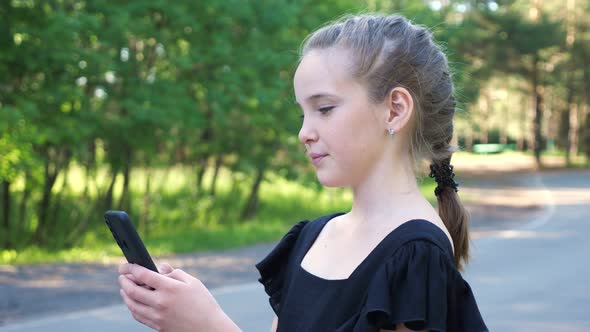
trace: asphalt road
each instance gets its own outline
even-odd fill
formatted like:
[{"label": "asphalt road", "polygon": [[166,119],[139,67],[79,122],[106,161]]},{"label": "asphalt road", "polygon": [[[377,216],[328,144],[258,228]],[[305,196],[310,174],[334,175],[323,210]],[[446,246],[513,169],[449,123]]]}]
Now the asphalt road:
[{"label": "asphalt road", "polygon": [[[119,304],[97,309],[70,312],[38,319],[31,319],[23,322],[13,323],[0,328],[0,332],[62,332],[69,331],[94,332],[115,331],[136,332],[154,331],[135,321],[130,315],[126,306]],[[212,293],[224,310],[244,331],[268,331],[274,316],[268,304],[268,299],[261,286],[255,282],[241,285],[224,287],[213,289]]]},{"label": "asphalt road", "polygon": [[[481,311],[491,331],[536,331],[590,331],[590,284],[588,286],[590,245],[588,238],[590,231],[590,171],[554,171],[541,173],[522,173],[468,182],[463,187],[464,191],[483,203],[471,206],[474,216],[472,259],[464,276],[473,289]],[[233,255],[205,255],[198,257],[181,257],[172,262],[175,267],[188,267],[211,288],[212,292],[226,312],[246,331],[268,331],[273,315],[261,285],[250,281],[256,280],[255,270],[232,270],[227,267],[249,267],[273,246],[262,245],[243,250]],[[83,304],[76,310],[64,303],[58,314],[45,309],[32,316],[7,315],[0,332],[73,331],[150,331],[131,318],[125,306],[118,304],[87,310]],[[0,290],[12,290],[1,284],[3,280],[15,281],[28,271],[9,272],[0,270]],[[45,306],[51,306],[48,295],[40,292]],[[3,310],[10,310],[9,304],[2,307],[0,301],[0,319]],[[55,297],[54,306],[59,307],[61,297]],[[210,266],[214,264],[217,268],[202,269],[198,266]],[[25,293],[30,288],[24,287],[17,289]],[[35,307],[26,303],[25,308]],[[42,291],[48,287],[38,287]]]},{"label": "asphalt road", "polygon": [[491,331],[505,331],[534,332],[555,331],[565,332],[574,331],[590,331],[590,191],[590,171],[579,171],[543,173],[542,184],[549,190],[539,190],[537,194],[539,198],[547,203],[546,211],[520,227],[491,233],[475,241],[474,258],[465,277],[472,285],[483,313]]}]

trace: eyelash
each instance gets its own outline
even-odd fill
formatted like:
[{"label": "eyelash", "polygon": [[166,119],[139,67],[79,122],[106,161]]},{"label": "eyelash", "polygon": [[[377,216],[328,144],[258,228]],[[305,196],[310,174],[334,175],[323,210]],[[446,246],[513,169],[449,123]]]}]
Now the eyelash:
[{"label": "eyelash", "polygon": [[[327,107],[323,107],[318,109],[318,111],[324,115],[328,113],[333,109],[336,107],[334,106],[329,106]],[[304,115],[301,115],[300,118],[301,119],[303,120],[304,119]]]},{"label": "eyelash", "polygon": [[329,106],[327,107],[323,107],[318,110],[320,112],[323,114],[325,114],[332,110],[335,107],[333,106]]}]

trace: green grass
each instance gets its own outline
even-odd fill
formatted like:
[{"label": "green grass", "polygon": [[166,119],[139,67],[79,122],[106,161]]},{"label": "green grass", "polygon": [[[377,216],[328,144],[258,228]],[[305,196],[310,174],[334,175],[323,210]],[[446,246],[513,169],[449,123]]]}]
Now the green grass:
[{"label": "green grass", "polygon": [[[143,211],[143,189],[147,172],[143,170],[134,170],[131,186],[133,202],[131,217],[152,255],[156,257],[180,253],[237,248],[259,243],[277,241],[298,221],[317,217],[327,213],[350,210],[352,196],[349,190],[341,188],[325,188],[319,191],[308,185],[285,180],[276,176],[268,176],[260,189],[260,207],[255,218],[242,222],[238,221],[249,180],[238,179],[243,186],[232,192],[229,172],[223,172],[220,177],[215,198],[196,193],[189,184],[194,181],[192,171],[188,169],[175,168],[167,177],[165,171],[152,171],[153,185],[147,227],[139,226],[137,215]],[[21,250],[0,250],[0,264],[32,264],[66,262],[93,262],[106,263],[120,261],[123,256],[102,221],[102,211],[97,211],[92,226],[77,247],[51,250],[37,247],[28,247]],[[70,172],[68,181],[72,186],[68,191],[73,195],[63,210],[68,210],[68,204],[72,208],[77,204],[76,197],[82,190],[74,185],[83,182],[82,172],[77,168]],[[431,203],[436,202],[433,193],[435,186],[434,180],[427,177],[419,183],[421,190]],[[210,179],[208,174],[205,180],[206,185]]]},{"label": "green grass", "polygon": [[[238,176],[233,181],[228,171],[222,171],[216,189],[217,195],[213,197],[194,191],[195,175],[193,169],[176,167],[163,170],[150,170],[152,181],[149,209],[145,210],[144,204],[145,182],[148,172],[141,169],[133,169],[130,189],[132,193],[132,218],[151,253],[156,257],[180,253],[237,248],[263,242],[277,241],[298,221],[317,217],[327,213],[350,210],[352,196],[349,190],[340,188],[325,188],[320,191],[309,185],[286,180],[277,176],[270,175],[260,188],[260,205],[256,218],[239,223],[239,216],[251,179]],[[104,263],[122,261],[120,250],[113,240],[102,220],[103,211],[96,211],[90,228],[78,245],[72,248],[50,250],[45,248],[29,247],[19,250],[0,250],[0,264],[33,264],[63,262],[100,262]],[[528,163],[535,161],[531,153],[507,151],[499,154],[481,155],[459,152],[453,156],[453,163],[456,167],[457,179],[460,184],[469,185],[469,178],[462,178],[462,167],[479,163],[504,165],[517,162]],[[71,211],[88,202],[80,202],[79,198],[84,188],[85,178],[81,169],[75,167],[69,172],[66,189],[67,195],[62,197],[64,211],[60,222],[64,228],[77,221],[71,221]],[[433,206],[436,201],[433,192],[436,185],[433,179],[425,176],[419,183],[421,191]],[[557,165],[564,155],[558,152],[544,153],[542,158]],[[94,178],[99,185],[106,183],[107,173],[101,169]],[[584,167],[586,159],[577,155],[574,159],[574,167]],[[115,185],[115,202],[123,184],[120,178]],[[460,185],[459,192],[462,202],[468,202],[473,199],[462,192]],[[91,184],[89,202],[96,198],[96,188]],[[146,212],[148,216],[144,225],[139,223],[139,216]],[[206,174],[204,182],[207,189],[211,180],[211,174]],[[61,188],[63,177],[56,181],[56,189]],[[232,182],[241,184],[232,188]],[[20,188],[18,181],[14,188]]]}]

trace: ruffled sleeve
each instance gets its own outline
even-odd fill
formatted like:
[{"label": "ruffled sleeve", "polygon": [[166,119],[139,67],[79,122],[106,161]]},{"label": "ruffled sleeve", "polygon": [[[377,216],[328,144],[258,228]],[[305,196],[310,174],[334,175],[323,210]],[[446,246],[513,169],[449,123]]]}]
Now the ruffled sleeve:
[{"label": "ruffled sleeve", "polygon": [[408,329],[419,331],[424,330],[430,331],[473,332],[488,331],[480,313],[470,286],[462,277],[451,258],[440,247],[429,241],[410,241],[399,248],[379,270],[369,284],[363,307],[355,331],[379,331],[379,329],[388,329],[393,330],[397,324],[404,323]]},{"label": "ruffled sleeve", "polygon": [[264,287],[265,292],[270,296],[269,301],[274,312],[278,315],[280,308],[283,289],[283,285],[285,281],[287,268],[291,252],[303,228],[309,221],[305,220],[298,223],[287,232],[274,248],[265,258],[255,265],[261,275],[258,280]]}]

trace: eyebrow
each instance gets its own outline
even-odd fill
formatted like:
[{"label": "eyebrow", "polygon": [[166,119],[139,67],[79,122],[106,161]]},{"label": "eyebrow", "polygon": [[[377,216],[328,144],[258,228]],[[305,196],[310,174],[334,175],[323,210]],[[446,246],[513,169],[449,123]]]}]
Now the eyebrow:
[{"label": "eyebrow", "polygon": [[[315,94],[305,99],[308,101],[312,101],[327,97],[335,97],[334,95],[326,93],[318,93],[320,94]],[[297,101],[296,99],[294,102],[294,103],[298,105],[300,105]]]}]

